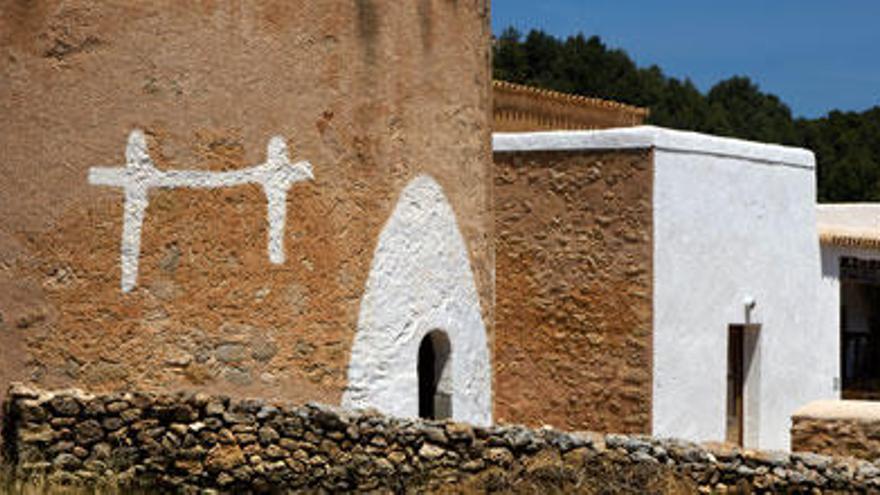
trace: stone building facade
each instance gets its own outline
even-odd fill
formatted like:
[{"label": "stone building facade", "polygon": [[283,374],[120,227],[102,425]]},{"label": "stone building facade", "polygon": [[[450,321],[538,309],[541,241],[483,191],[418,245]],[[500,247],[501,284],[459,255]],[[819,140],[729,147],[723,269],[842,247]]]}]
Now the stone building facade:
[{"label": "stone building facade", "polygon": [[[415,387],[418,345],[430,331],[445,334],[452,346],[451,415],[483,424],[491,417],[489,357],[492,331],[493,269],[491,198],[489,1],[377,0],[222,3],[51,1],[6,3],[0,9],[0,172],[0,316],[0,396],[12,380],[53,388],[74,385],[98,392],[122,389],[187,390],[331,403],[374,404],[392,413],[413,414],[417,389],[400,389],[380,400],[376,386],[388,371],[403,373],[399,387]],[[352,366],[353,352],[370,359]],[[387,325],[398,325],[390,338]]]},{"label": "stone building facade", "polygon": [[820,268],[814,205],[815,181],[813,154],[804,150],[650,127],[580,132],[499,133],[494,135],[496,226],[496,417],[534,425],[549,423],[563,428],[645,433],[704,441],[729,441],[750,448],[788,449],[791,413],[810,401],[835,397],[836,356],[831,353],[837,336],[822,328],[816,281]]},{"label": "stone building facade", "polygon": [[880,454],[880,402],[852,400],[820,400],[808,404],[795,411],[792,418],[791,445],[792,451],[810,452],[833,456],[852,457],[875,461]]},{"label": "stone building facade", "polygon": [[[497,134],[493,154],[488,1],[386,0],[228,4],[139,3],[49,0],[0,6],[0,172],[0,366],[0,398],[13,380],[48,388],[75,386],[94,392],[177,390],[370,407],[395,416],[449,417],[479,425],[500,421],[721,441],[731,430],[729,367],[732,338],[739,338],[738,441],[748,447],[787,448],[790,413],[806,402],[835,396],[834,336],[818,328],[815,275],[820,272],[814,209],[814,160],[809,152],[647,127],[589,132]],[[648,114],[639,109],[495,82],[495,121],[499,131],[636,126]]]},{"label": "stone building facade", "polygon": [[495,153],[496,231],[496,385],[498,418],[535,425],[552,424],[564,429],[650,433],[652,330],[652,151],[648,148],[631,150],[521,151]]}]

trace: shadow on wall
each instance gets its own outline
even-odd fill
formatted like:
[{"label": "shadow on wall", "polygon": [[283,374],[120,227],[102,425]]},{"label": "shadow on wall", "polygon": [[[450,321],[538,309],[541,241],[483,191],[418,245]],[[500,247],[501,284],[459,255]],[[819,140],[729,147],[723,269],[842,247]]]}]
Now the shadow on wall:
[{"label": "shadow on wall", "polygon": [[15,443],[12,439],[11,432],[16,431],[15,418],[12,408],[12,401],[4,402],[0,408],[0,476],[3,475],[2,470],[7,464],[12,465],[18,462],[18,457],[15,448]]}]

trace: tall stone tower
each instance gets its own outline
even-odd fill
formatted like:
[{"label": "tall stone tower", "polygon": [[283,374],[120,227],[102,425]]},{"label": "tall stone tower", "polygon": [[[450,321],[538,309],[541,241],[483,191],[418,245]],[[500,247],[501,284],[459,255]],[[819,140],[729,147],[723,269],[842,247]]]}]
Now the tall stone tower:
[{"label": "tall stone tower", "polygon": [[[361,0],[218,2],[116,2],[44,0],[3,2],[0,13],[0,214],[0,391],[14,380],[52,387],[73,385],[97,391],[130,388],[171,390],[188,389],[309,401],[375,406],[393,413],[415,415],[422,380],[417,374],[418,349],[429,333],[439,331],[451,342],[451,368],[432,385],[457,418],[487,422],[491,416],[489,365],[493,293],[490,125],[489,15],[487,0]],[[379,397],[376,384],[381,384],[392,395]]]}]

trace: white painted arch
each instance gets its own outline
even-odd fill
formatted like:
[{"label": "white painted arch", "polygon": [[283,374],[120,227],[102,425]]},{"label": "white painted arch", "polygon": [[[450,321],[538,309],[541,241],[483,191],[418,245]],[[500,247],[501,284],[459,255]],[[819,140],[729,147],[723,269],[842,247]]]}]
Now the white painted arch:
[{"label": "white painted arch", "polygon": [[425,336],[433,330],[444,330],[450,341],[452,418],[480,425],[492,424],[491,372],[486,331],[482,318],[479,299],[465,243],[458,228],[454,213],[439,184],[428,175],[421,175],[410,182],[402,192],[393,213],[380,234],[360,307],[359,319],[348,370],[348,385],[343,397],[343,406],[350,408],[375,408],[384,413],[400,417],[417,418],[419,404],[417,362],[419,346]]}]

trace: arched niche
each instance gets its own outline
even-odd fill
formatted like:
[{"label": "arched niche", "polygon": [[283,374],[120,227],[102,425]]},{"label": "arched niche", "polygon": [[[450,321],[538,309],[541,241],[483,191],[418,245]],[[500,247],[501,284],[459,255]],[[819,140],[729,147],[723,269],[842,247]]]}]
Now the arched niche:
[{"label": "arched niche", "polygon": [[420,411],[418,359],[423,339],[428,335],[436,353],[439,344],[434,339],[439,328],[447,340],[450,356],[440,377],[439,390],[448,392],[452,420],[487,426],[492,422],[491,372],[487,336],[468,252],[453,210],[439,184],[431,176],[418,176],[404,188],[390,217],[380,233],[360,305],[359,317],[348,368],[348,382],[342,401],[345,407],[356,409],[374,408],[386,414],[417,419]]}]

